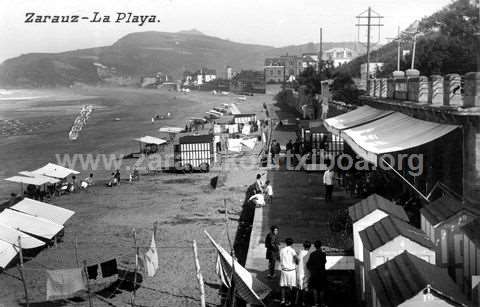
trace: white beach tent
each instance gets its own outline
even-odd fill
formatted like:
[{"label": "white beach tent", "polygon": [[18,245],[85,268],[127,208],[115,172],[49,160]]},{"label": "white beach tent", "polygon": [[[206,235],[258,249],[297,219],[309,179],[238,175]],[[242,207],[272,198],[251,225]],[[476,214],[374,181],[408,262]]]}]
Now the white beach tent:
[{"label": "white beach tent", "polygon": [[0,213],[0,224],[9,227],[20,230],[20,231],[50,240],[56,235],[64,228],[63,226],[50,221],[40,217],[35,217],[24,213],[9,209],[5,209],[4,211]]},{"label": "white beach tent", "polygon": [[167,141],[162,139],[150,136],[143,136],[145,137],[137,138],[135,140],[140,142],[141,143],[148,144],[152,144],[159,145],[167,143]]},{"label": "white beach tent", "polygon": [[31,172],[31,173],[36,174],[57,178],[63,179],[73,174],[73,175],[80,174],[79,172],[72,169],[67,168],[53,163],[48,163],[48,164],[38,169]]},{"label": "white beach tent", "polygon": [[45,243],[27,234],[25,234],[14,229],[6,226],[0,225],[0,268],[4,269],[17,255],[19,251],[19,236],[21,241],[22,249],[30,249],[40,247],[46,244]]},{"label": "white beach tent", "polygon": [[11,244],[0,240],[0,268],[4,269],[16,256],[18,252],[16,248]]},{"label": "white beach tent", "polygon": [[64,225],[65,223],[75,212],[71,210],[66,209],[56,206],[28,198],[25,198],[19,202],[10,208],[11,209],[25,213],[35,217],[40,217],[60,225]]},{"label": "white beach tent", "polygon": [[183,131],[184,129],[185,128],[175,127],[168,126],[166,127],[161,127],[159,130],[159,132],[172,133],[179,133]]}]

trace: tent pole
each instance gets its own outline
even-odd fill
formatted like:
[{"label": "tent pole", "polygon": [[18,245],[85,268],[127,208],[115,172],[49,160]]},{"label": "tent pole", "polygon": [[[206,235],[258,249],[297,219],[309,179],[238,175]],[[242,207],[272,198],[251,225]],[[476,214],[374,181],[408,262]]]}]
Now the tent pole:
[{"label": "tent pole", "polygon": [[91,293],[90,289],[89,278],[87,268],[87,261],[85,260],[83,260],[83,270],[85,274],[86,278],[87,291],[89,303],[89,307],[93,307],[93,303],[91,297]]},{"label": "tent pole", "polygon": [[196,275],[199,285],[200,289],[201,297],[200,296],[201,307],[205,307],[206,306],[205,297],[205,293],[203,277],[200,268],[200,264],[199,260],[198,255],[196,240],[193,240],[192,246],[193,246],[194,259],[196,270]]},{"label": "tent pole", "polygon": [[28,291],[24,275],[23,268],[23,255],[21,241],[21,236],[18,236],[19,257],[19,264],[18,268],[24,289],[25,297],[26,307],[29,307],[29,302]]},{"label": "tent pole", "polygon": [[133,231],[133,236],[135,252],[135,266],[134,273],[133,288],[131,302],[132,307],[135,306],[136,287],[136,279],[138,263],[138,255],[139,249],[137,246],[136,232],[134,228]]},{"label": "tent pole", "polygon": [[77,236],[75,234],[74,243],[74,248],[76,263],[77,267],[81,266],[79,265],[78,252]]}]

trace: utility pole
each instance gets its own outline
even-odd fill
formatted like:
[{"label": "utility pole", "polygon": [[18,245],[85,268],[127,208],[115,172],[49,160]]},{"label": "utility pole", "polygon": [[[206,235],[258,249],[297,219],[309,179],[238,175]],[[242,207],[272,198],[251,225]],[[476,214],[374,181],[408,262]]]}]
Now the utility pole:
[{"label": "utility pole", "polygon": [[400,30],[400,26],[398,26],[397,35],[397,37],[393,38],[387,38],[387,39],[392,41],[397,42],[397,71],[400,71],[400,66],[401,60],[400,62],[401,54],[401,45]]},{"label": "utility pole", "polygon": [[320,36],[319,51],[318,68],[318,72],[320,72],[322,65],[321,65],[323,61],[323,29],[321,26],[320,31]]},{"label": "utility pole", "polygon": [[[361,27],[367,27],[367,53],[366,82],[366,89],[368,93],[370,88],[369,81],[370,76],[370,61],[371,39],[371,31],[372,27],[377,27],[379,28],[384,25],[379,22],[385,17],[381,16],[369,7],[366,11],[362,12],[360,15],[356,16],[357,20],[356,26],[360,28]],[[367,23],[365,24],[360,21],[367,18]],[[373,19],[377,22],[372,24],[372,20]],[[372,15],[372,11],[374,14],[376,15]]]}]

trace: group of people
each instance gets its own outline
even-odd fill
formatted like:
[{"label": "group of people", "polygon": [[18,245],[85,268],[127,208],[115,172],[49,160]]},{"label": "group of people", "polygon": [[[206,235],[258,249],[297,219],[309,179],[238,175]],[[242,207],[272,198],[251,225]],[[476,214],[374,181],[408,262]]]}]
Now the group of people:
[{"label": "group of people", "polygon": [[255,183],[254,184],[254,192],[253,190],[254,195],[262,195],[264,200],[264,203],[267,204],[271,205],[273,202],[273,188],[270,181],[268,180],[264,183],[263,183],[261,174],[257,174]]},{"label": "group of people", "polygon": [[293,239],[289,238],[285,239],[285,246],[280,249],[279,228],[272,225],[270,233],[265,237],[266,255],[268,262],[268,278],[272,280],[275,276],[275,271],[276,263],[279,262],[280,270],[281,304],[285,306],[290,306],[294,304],[297,306],[305,306],[308,299],[308,295],[311,291],[313,295],[313,306],[324,306],[324,295],[326,287],[326,272],[325,268],[326,262],[326,255],[323,251],[321,241],[315,241],[313,251],[311,242],[305,241],[301,250],[297,251],[292,247],[293,243]]},{"label": "group of people", "polygon": [[115,186],[120,185],[120,172],[117,168],[116,172],[112,172],[111,175],[111,177],[108,183],[106,183],[106,184],[107,187],[111,187]]}]

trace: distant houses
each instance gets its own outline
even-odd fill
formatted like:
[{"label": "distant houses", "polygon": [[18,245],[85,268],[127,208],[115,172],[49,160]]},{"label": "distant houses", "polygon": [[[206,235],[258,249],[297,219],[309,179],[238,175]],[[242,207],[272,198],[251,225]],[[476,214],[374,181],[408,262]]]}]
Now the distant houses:
[{"label": "distant houses", "polygon": [[212,69],[205,68],[201,68],[201,69],[195,72],[185,71],[183,75],[183,85],[186,86],[196,86],[205,84],[214,80],[217,79],[217,74],[216,70]]},{"label": "distant houses", "polygon": [[260,71],[247,70],[243,70],[235,76],[230,81],[230,91],[237,93],[266,93],[265,80],[265,76],[264,72]]}]

